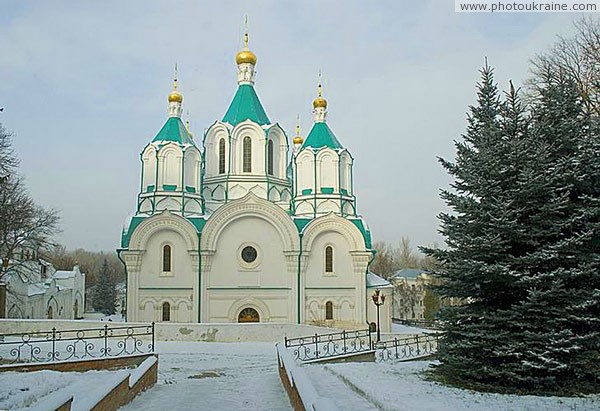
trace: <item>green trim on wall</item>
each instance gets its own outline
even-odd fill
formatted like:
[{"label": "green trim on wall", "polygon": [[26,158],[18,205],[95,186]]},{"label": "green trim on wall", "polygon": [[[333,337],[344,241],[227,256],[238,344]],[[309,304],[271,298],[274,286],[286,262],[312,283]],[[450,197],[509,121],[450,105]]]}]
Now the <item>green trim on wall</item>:
[{"label": "green trim on wall", "polygon": [[156,189],[155,185],[148,185],[146,189],[146,192],[151,192],[155,191],[155,187]]},{"label": "green trim on wall", "polygon": [[303,189],[302,191],[302,195],[308,195],[312,193],[312,189],[310,188],[308,189]]},{"label": "green trim on wall", "polygon": [[332,187],[321,187],[320,191],[321,191],[322,194],[333,194],[334,192],[334,188]]},{"label": "green trim on wall", "polygon": [[191,186],[186,186],[185,189],[186,192],[191,193],[195,193],[196,191],[195,187]]},{"label": "green trim on wall", "polygon": [[163,190],[166,191],[176,191],[177,189],[177,185],[170,185],[164,184],[163,186]]},{"label": "green trim on wall", "polygon": [[128,248],[131,235],[137,227],[146,217],[136,216],[135,216],[131,218],[127,232],[123,232],[121,240],[121,248],[126,249]]}]

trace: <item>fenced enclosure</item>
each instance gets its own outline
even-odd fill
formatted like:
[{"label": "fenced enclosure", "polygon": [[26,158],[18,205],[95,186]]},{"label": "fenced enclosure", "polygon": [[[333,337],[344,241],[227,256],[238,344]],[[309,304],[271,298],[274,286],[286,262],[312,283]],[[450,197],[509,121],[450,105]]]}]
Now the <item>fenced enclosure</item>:
[{"label": "fenced enclosure", "polygon": [[434,355],[437,351],[438,343],[443,334],[426,334],[403,337],[377,342],[373,337],[373,333],[368,329],[352,331],[343,331],[334,333],[320,334],[296,338],[285,338],[284,342],[287,349],[292,351],[293,357],[302,363],[313,362],[351,355],[371,352],[375,353],[375,361],[400,360],[406,360],[420,358]]},{"label": "fenced enclosure", "polygon": [[32,333],[13,333],[0,335],[0,365],[23,363],[32,363],[66,361],[109,358],[131,355],[153,353],[155,342],[154,323],[146,325],[122,326],[105,324],[103,327],[72,330],[51,328],[51,330]]},{"label": "fenced enclosure", "polygon": [[344,356],[344,355],[368,352],[373,350],[373,341],[371,333],[368,328],[363,330],[346,331],[324,334],[315,334],[311,336],[295,338],[284,338],[285,347],[292,350],[294,358],[300,361],[305,362],[322,359]]},{"label": "fenced enclosure", "polygon": [[425,334],[421,335],[416,335],[409,337],[395,338],[391,340],[382,341],[377,344],[376,357],[377,361],[394,360],[413,359],[430,356],[437,352],[438,343],[440,338],[440,334]]}]

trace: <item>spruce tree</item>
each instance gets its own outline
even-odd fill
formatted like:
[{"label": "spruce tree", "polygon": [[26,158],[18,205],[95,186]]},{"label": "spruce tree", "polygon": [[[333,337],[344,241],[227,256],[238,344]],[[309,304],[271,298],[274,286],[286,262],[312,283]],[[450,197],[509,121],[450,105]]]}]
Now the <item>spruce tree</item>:
[{"label": "spruce tree", "polygon": [[456,162],[440,161],[455,180],[452,191],[442,191],[442,197],[454,212],[440,215],[442,233],[446,236],[448,248],[444,250],[424,249],[442,264],[435,274],[443,281],[439,289],[443,296],[462,299],[463,304],[442,311],[447,335],[439,348],[440,365],[436,373],[449,380],[462,384],[472,384],[495,390],[548,392],[593,391],[599,375],[598,299],[600,292],[598,281],[598,139],[572,82],[562,76],[559,80],[551,74],[534,99],[530,118],[513,86],[501,103],[490,69],[486,64],[478,90],[478,104],[471,107],[464,141],[456,143]]},{"label": "spruce tree", "polygon": [[115,308],[117,295],[116,294],[116,283],[114,274],[109,269],[107,260],[104,259],[100,275],[96,287],[96,291],[94,297],[94,308],[98,311],[102,312],[107,315],[115,314]]}]

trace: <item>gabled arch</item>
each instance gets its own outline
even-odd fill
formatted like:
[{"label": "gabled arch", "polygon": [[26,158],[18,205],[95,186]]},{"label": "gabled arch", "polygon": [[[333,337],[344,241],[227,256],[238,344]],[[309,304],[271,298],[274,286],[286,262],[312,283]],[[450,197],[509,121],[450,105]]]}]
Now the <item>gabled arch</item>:
[{"label": "gabled arch", "polygon": [[230,164],[230,147],[231,137],[230,133],[232,127],[220,122],[214,122],[205,133],[203,142],[205,162],[205,177],[211,177],[219,175],[219,141],[224,140],[225,146],[225,171],[229,170]]},{"label": "gabled arch", "polygon": [[129,250],[145,250],[147,242],[156,233],[161,230],[170,229],[180,234],[185,241],[188,250],[193,250],[197,249],[197,232],[194,226],[184,218],[165,210],[162,212],[144,220],[134,231],[131,237],[129,245]]},{"label": "gabled arch", "polygon": [[271,224],[279,234],[284,246],[285,250],[299,250],[299,240],[296,227],[291,219],[285,211],[280,207],[267,200],[260,198],[251,192],[240,199],[231,201],[217,209],[211,216],[204,227],[201,242],[201,246],[203,250],[216,250],[217,242],[221,232],[230,224],[239,218],[251,216],[260,218]]},{"label": "gabled arch", "polygon": [[265,174],[265,153],[264,146],[266,137],[263,129],[257,124],[249,120],[247,120],[235,126],[231,132],[231,160],[230,171],[234,174],[243,174],[243,159],[244,141],[245,137],[249,137],[251,144],[251,166],[249,174]]},{"label": "gabled arch", "polygon": [[355,225],[346,219],[339,216],[333,213],[329,213],[310,222],[305,228],[303,238],[304,249],[309,253],[315,240],[320,235],[327,232],[338,232],[348,243],[350,251],[364,251],[366,248],[364,239],[361,232]]}]

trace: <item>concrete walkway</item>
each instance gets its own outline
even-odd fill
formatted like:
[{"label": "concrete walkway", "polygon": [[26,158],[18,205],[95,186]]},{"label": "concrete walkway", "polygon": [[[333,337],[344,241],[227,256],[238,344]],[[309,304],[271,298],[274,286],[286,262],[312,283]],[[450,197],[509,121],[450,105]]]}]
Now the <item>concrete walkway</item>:
[{"label": "concrete walkway", "polygon": [[213,410],[291,410],[291,405],[279,379],[275,349],[274,345],[269,343],[213,343],[191,342],[159,342],[156,347],[159,354],[159,370],[158,383],[150,390],[140,395],[132,402],[121,409],[125,411],[142,410],[192,410],[196,409]]}]

